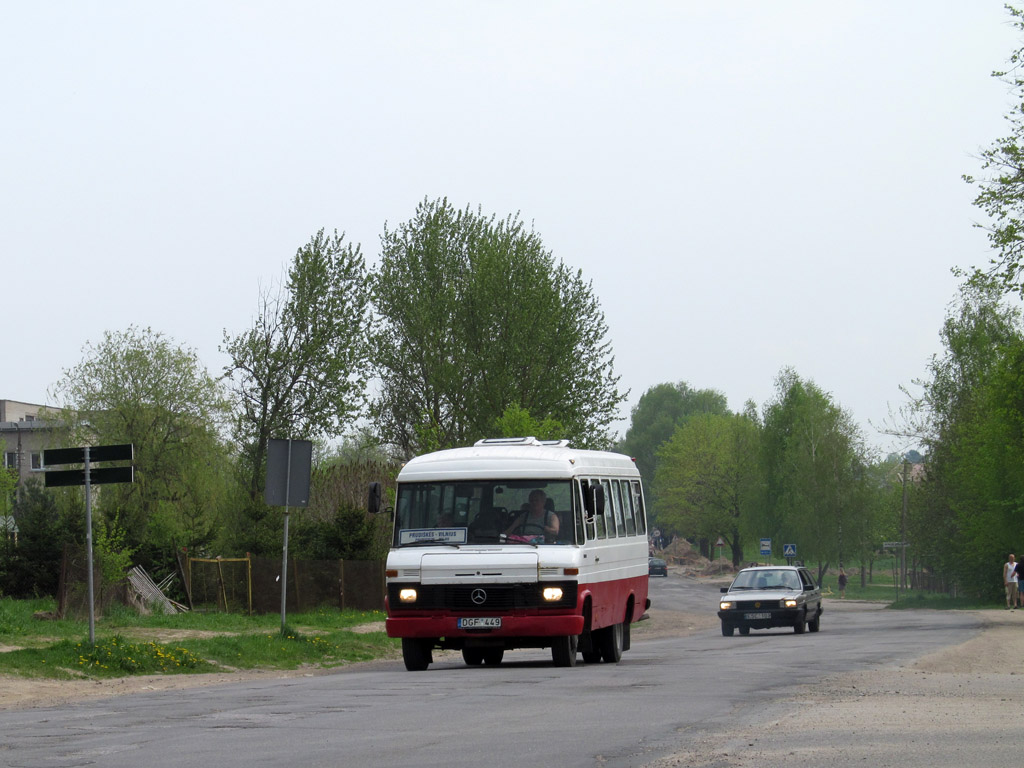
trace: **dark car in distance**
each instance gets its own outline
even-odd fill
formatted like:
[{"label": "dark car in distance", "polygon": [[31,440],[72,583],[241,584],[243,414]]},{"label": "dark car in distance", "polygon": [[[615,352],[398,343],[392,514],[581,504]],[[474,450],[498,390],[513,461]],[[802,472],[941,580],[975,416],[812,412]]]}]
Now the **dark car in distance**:
[{"label": "dark car in distance", "polygon": [[821,591],[808,570],[800,566],[762,566],[744,569],[739,572],[729,587],[721,589],[718,614],[723,636],[732,636],[737,629],[741,635],[748,635],[750,630],[777,627],[792,627],[795,633],[819,632],[822,609]]},{"label": "dark car in distance", "polygon": [[649,557],[649,576],[662,576],[667,577],[667,565],[666,561],[660,558],[653,557]]}]

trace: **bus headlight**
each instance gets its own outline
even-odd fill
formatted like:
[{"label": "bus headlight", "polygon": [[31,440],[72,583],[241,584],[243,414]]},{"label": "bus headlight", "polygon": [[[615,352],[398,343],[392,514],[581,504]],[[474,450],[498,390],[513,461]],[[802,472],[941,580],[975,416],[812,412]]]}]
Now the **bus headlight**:
[{"label": "bus headlight", "polygon": [[545,601],[553,602],[561,600],[563,596],[563,590],[559,587],[545,587],[542,594]]},{"label": "bus headlight", "polygon": [[410,588],[406,588],[399,591],[399,598],[402,603],[414,603],[417,599],[417,593],[416,589]]}]

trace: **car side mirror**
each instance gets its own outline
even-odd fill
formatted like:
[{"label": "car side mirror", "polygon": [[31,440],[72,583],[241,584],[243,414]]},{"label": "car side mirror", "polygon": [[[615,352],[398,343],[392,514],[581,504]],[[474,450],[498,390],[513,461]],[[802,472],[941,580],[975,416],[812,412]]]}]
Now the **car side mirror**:
[{"label": "car side mirror", "polygon": [[729,589],[728,587],[721,587],[720,590],[721,593],[728,593]]}]

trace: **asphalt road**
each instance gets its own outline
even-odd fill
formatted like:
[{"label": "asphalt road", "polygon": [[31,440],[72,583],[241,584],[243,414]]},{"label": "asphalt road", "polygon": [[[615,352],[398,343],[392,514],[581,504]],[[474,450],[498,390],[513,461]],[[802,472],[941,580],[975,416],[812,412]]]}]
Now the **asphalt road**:
[{"label": "asphalt road", "polygon": [[[170,692],[131,695],[52,708],[0,712],[0,765],[22,768],[92,766],[111,768],[302,766],[435,766],[504,768],[508,766],[611,767],[642,766],[659,757],[685,750],[690,738],[757,720],[799,686],[823,675],[901,662],[968,639],[980,629],[976,619],[961,613],[886,611],[864,604],[830,612],[827,603],[820,633],[799,635],[783,630],[754,631],[749,637],[723,638],[717,628],[685,637],[636,638],[620,664],[553,668],[548,651],[509,652],[499,667],[466,667],[457,654],[438,659],[426,672],[408,673],[400,661],[355,666],[317,677],[266,680]],[[656,609],[715,611],[718,590],[675,575],[651,581],[651,595]]]}]

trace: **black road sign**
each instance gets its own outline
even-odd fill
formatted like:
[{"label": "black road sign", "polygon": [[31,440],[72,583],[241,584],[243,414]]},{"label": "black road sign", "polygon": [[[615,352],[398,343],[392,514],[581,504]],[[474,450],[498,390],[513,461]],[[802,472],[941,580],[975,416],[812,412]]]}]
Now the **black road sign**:
[{"label": "black road sign", "polygon": [[[90,447],[89,452],[90,463],[96,462],[119,461],[133,461],[133,444],[120,444],[118,445],[96,446]],[[85,463],[85,448],[80,446],[75,448],[67,448],[44,450],[43,455],[43,466]]]},{"label": "black road sign", "polygon": [[[129,483],[134,482],[134,471],[132,466],[116,467],[94,467],[95,462],[133,461],[133,444],[121,444],[119,445],[95,446],[89,447],[89,484]],[[43,466],[77,464],[84,464],[86,447],[43,450]],[[54,487],[80,485],[86,485],[86,472],[84,467],[79,469],[57,470],[47,470],[44,474],[46,487]]]},{"label": "black road sign", "polygon": [[[127,467],[106,467],[102,468],[90,467],[90,473],[89,481],[91,485],[117,483],[134,483],[133,467]],[[49,471],[45,473],[45,487],[52,487],[85,485],[85,468],[69,470]]]}]

